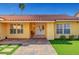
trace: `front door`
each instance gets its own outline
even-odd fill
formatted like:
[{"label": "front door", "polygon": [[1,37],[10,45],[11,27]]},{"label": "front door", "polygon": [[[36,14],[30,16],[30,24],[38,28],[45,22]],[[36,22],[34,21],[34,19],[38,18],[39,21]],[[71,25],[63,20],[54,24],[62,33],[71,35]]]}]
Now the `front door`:
[{"label": "front door", "polygon": [[36,24],[35,33],[35,35],[39,35],[40,36],[45,35],[45,24]]},{"label": "front door", "polygon": [[39,37],[37,38],[41,37],[45,37],[45,24],[43,23],[32,23],[31,26],[31,36],[32,38],[36,38]]}]

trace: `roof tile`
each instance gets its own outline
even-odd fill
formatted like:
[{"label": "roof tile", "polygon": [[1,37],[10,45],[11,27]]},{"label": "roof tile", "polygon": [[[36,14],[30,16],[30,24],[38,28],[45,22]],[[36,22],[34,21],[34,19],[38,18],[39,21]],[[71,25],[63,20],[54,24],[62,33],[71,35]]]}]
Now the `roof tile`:
[{"label": "roof tile", "polygon": [[0,17],[4,19],[4,21],[50,21],[63,20],[79,20],[79,18],[77,17],[65,15],[2,15],[4,16],[1,15]]}]

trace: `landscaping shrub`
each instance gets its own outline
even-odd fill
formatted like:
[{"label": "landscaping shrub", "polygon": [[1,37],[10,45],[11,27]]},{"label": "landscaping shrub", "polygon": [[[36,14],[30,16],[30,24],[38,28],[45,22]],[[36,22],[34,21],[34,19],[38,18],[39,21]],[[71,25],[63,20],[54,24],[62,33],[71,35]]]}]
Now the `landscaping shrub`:
[{"label": "landscaping shrub", "polygon": [[66,39],[66,36],[65,35],[61,35],[60,38],[62,40]]},{"label": "landscaping shrub", "polygon": [[69,38],[71,40],[75,39],[75,36],[74,35],[70,35]]}]

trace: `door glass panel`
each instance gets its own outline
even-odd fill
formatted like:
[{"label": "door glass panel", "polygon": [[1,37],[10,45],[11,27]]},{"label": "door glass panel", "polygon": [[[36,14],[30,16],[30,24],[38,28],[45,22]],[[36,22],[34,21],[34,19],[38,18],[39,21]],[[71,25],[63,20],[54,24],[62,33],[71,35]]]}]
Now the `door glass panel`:
[{"label": "door glass panel", "polygon": [[45,35],[45,33],[44,24],[37,24],[35,31],[35,34],[38,35]]}]

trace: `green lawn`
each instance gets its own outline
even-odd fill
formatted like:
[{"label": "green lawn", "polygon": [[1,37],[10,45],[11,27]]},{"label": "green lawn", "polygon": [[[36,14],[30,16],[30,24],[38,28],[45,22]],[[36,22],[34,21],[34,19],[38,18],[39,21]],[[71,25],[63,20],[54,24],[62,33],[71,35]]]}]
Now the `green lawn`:
[{"label": "green lawn", "polygon": [[79,55],[79,40],[50,40],[50,42],[55,49],[59,56],[60,55]]},{"label": "green lawn", "polygon": [[16,50],[21,46],[17,44],[17,45],[6,44],[4,45],[0,45],[0,54],[9,55],[10,55],[16,51]]}]

